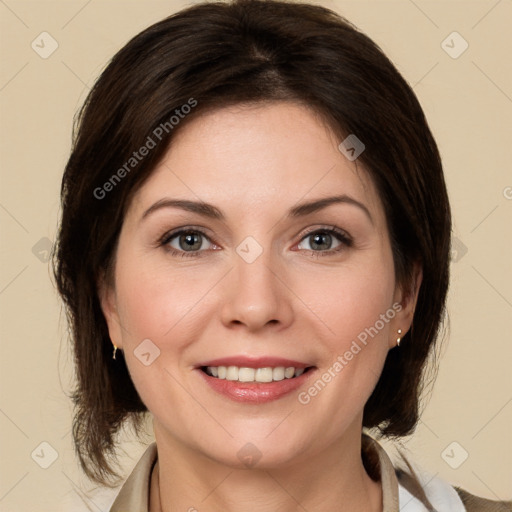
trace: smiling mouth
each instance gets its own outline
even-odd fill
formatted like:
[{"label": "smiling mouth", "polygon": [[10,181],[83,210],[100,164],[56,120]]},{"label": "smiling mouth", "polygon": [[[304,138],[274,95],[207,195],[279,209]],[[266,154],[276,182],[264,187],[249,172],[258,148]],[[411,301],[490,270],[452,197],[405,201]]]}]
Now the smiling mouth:
[{"label": "smiling mouth", "polygon": [[288,379],[293,379],[298,377],[314,368],[313,366],[302,368],[296,368],[292,366],[286,367],[282,366],[276,367],[267,367],[255,368],[231,366],[202,366],[200,369],[209,376],[221,380],[235,381],[249,383],[265,383],[276,382]]}]

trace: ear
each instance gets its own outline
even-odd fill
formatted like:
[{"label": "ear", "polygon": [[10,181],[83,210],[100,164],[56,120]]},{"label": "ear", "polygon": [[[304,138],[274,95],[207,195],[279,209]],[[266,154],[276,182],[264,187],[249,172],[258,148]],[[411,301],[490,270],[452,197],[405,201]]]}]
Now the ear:
[{"label": "ear", "polygon": [[[422,266],[418,261],[413,265],[412,279],[406,290],[401,286],[397,286],[395,291],[393,304],[400,304],[401,308],[397,313],[392,321],[391,334],[389,342],[389,348],[395,347],[397,338],[403,338],[410,329],[412,324],[413,319],[423,275]],[[401,329],[401,333],[398,335],[398,329]]]},{"label": "ear", "polygon": [[122,330],[117,305],[117,300],[114,285],[108,282],[108,281],[103,270],[97,280],[97,290],[101,308],[107,323],[110,338],[113,344],[118,348],[122,348]]}]

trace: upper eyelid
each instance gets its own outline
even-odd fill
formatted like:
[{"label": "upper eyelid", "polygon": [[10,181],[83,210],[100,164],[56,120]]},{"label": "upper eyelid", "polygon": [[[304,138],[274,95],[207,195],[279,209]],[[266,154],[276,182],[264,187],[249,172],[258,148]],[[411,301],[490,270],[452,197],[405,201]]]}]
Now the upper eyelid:
[{"label": "upper eyelid", "polygon": [[309,235],[318,231],[322,231],[333,232],[336,234],[345,236],[347,238],[352,238],[350,234],[345,230],[344,229],[333,226],[323,225],[325,226],[315,227],[310,228],[312,229],[307,228],[307,230],[303,235],[301,239]]},{"label": "upper eyelid", "polygon": [[165,231],[163,235],[159,239],[163,240],[174,237],[181,233],[186,232],[197,232],[209,238],[210,238],[209,232],[210,230],[206,228],[192,225],[188,225],[186,226],[180,227]]}]

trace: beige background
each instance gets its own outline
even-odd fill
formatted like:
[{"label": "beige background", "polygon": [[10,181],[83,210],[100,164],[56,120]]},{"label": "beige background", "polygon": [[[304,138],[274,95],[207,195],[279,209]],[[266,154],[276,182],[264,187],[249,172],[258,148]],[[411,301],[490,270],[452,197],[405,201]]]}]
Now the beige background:
[{"label": "beige background", "polygon": [[[326,1],[320,3],[339,11],[374,39],[392,59],[419,96],[441,150],[453,209],[457,250],[453,257],[449,307],[450,325],[438,379],[415,436],[404,441],[414,460],[429,471],[482,496],[497,499],[512,499],[512,422],[511,341],[512,299],[511,242],[512,199],[511,146],[512,136],[511,1]],[[70,146],[72,117],[107,60],[136,33],[187,4],[173,1],[43,1],[1,0],[0,141],[1,168],[0,225],[2,240],[0,275],[1,330],[0,416],[0,512],[89,510],[106,511],[113,498],[112,491],[100,491],[80,499],[83,489],[89,489],[74,461],[70,435],[71,405],[65,394],[72,382],[72,361],[66,340],[66,329],[59,301],[50,279],[46,252],[55,237],[59,208],[59,184]],[[126,468],[130,468],[145,447],[134,441],[127,442]],[[33,40],[43,52],[51,48],[49,36],[38,36],[46,30],[58,44],[57,50],[45,60],[30,47]],[[457,59],[448,55],[461,50],[463,41],[455,35],[442,43],[455,30],[470,46]],[[50,463],[53,448],[59,456],[47,470],[39,466]],[[451,468],[461,462],[466,452],[470,456],[456,469]]]}]

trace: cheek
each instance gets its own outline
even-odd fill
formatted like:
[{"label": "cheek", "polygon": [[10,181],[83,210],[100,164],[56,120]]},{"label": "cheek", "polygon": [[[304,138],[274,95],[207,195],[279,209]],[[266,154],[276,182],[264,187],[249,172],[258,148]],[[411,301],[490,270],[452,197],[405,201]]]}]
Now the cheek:
[{"label": "cheek", "polygon": [[126,258],[119,266],[117,277],[118,312],[123,323],[123,346],[126,362],[132,379],[143,401],[150,411],[159,411],[171,404],[179,404],[185,400],[183,390],[176,379],[179,380],[176,366],[182,362],[182,354],[190,344],[200,336],[202,326],[198,316],[205,303],[202,299],[212,285],[204,276],[200,276],[192,270],[179,271],[162,268],[161,262],[154,263],[140,260]]},{"label": "cheek", "polygon": [[395,315],[395,311],[392,306],[395,285],[393,268],[392,255],[383,251],[376,257],[359,265],[351,265],[339,270],[330,276],[318,276],[315,295],[310,293],[310,301],[316,314],[329,328],[322,341],[328,352],[328,356],[319,372],[317,380],[299,396],[299,402],[307,407],[310,413],[320,418],[324,413],[331,417],[331,426],[326,433],[335,437],[340,428],[361,411],[378,380],[388,351],[388,341],[390,329],[390,322]]},{"label": "cheek", "polygon": [[[184,401],[183,390],[179,383],[179,372],[185,369],[188,351],[203,334],[205,323],[215,310],[208,302],[208,292],[220,279],[218,275],[189,267],[182,269],[171,268],[159,258],[155,260],[133,257],[125,257],[124,261],[119,260],[117,279],[118,311],[123,324],[123,348],[127,366],[132,379],[143,401],[151,412],[159,411],[171,404],[178,404]],[[143,355],[149,353],[149,357]]]},{"label": "cheek", "polygon": [[[366,260],[362,259],[356,264],[344,266],[330,273],[320,272],[304,281],[298,293],[304,298],[309,307],[325,325],[328,329],[326,331],[331,349],[341,350],[361,333],[372,326],[391,308],[395,285],[392,256],[383,251],[380,257],[373,257]],[[378,326],[382,336],[387,336],[389,327],[387,322],[383,327],[379,321]]]},{"label": "cheek", "polygon": [[196,309],[201,309],[202,299],[211,286],[208,277],[191,269],[178,270],[166,268],[160,261],[155,265],[140,261],[138,265],[135,260],[125,265],[118,275],[118,292],[120,307],[120,315],[124,321],[124,325],[129,344],[137,343],[146,338],[153,339],[158,344],[171,336],[178,343],[180,338],[173,334],[189,327]]}]

